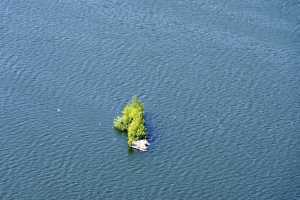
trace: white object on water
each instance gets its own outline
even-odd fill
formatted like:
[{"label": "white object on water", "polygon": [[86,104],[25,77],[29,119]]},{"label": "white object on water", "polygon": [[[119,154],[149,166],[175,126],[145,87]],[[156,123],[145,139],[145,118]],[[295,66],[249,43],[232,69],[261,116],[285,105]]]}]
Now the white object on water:
[{"label": "white object on water", "polygon": [[60,112],[62,110],[59,108],[57,108],[57,112]]},{"label": "white object on water", "polygon": [[143,140],[138,140],[133,142],[131,146],[133,148],[137,149],[141,151],[146,151],[148,150],[148,146],[150,145],[148,141],[145,139]]}]

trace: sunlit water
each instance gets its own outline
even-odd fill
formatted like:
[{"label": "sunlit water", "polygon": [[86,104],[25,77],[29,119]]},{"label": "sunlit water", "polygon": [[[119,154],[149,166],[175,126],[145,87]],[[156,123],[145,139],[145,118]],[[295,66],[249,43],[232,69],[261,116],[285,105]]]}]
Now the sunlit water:
[{"label": "sunlit water", "polygon": [[[8,200],[129,199],[160,199],[231,200],[260,199],[291,200],[300,199],[300,151],[299,146],[300,92],[300,3],[295,0],[270,0],[234,1],[222,0],[190,1],[185,0],[177,1],[132,0],[118,1],[40,0],[30,1],[0,0],[0,199]],[[150,136],[151,147],[148,153],[128,152],[126,138],[112,129],[113,118],[118,115],[124,105],[134,95],[139,95],[145,104],[147,128]]]}]

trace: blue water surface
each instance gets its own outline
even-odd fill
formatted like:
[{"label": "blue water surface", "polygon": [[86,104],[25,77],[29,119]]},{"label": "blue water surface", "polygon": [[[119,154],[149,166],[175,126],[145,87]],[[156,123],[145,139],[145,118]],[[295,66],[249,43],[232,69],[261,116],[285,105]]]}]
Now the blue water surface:
[{"label": "blue water surface", "polygon": [[[97,199],[202,200],[300,200],[300,194],[300,29],[300,2],[296,0],[259,0],[239,1],[217,0],[162,0],[108,0],[0,0],[0,200],[92,200]],[[112,121],[134,94],[140,96],[145,104],[146,125],[150,136],[151,148],[147,153],[129,152],[127,146],[127,138],[112,129]]]}]

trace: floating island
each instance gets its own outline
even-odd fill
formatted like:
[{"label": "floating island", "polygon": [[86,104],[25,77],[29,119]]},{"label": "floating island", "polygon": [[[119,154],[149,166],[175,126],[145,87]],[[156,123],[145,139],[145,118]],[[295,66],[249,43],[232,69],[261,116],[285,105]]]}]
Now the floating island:
[{"label": "floating island", "polygon": [[144,106],[140,99],[138,97],[134,96],[131,101],[131,102],[127,104],[124,108],[122,112],[122,115],[117,117],[114,121],[114,128],[122,132],[126,132],[128,137],[128,146],[142,151],[147,151],[149,144],[147,140],[147,132],[145,127],[144,114]]}]

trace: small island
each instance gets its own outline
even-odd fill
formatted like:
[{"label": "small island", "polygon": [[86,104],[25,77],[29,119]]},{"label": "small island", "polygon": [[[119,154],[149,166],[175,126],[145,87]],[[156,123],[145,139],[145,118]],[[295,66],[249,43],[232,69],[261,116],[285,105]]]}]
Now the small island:
[{"label": "small island", "polygon": [[127,132],[128,138],[128,146],[142,151],[147,151],[149,144],[147,140],[147,136],[146,129],[144,123],[145,123],[144,118],[144,106],[140,99],[136,96],[132,97],[132,101],[125,106],[122,112],[122,116],[118,116],[114,121],[114,128],[118,129],[118,130],[123,132]]}]

